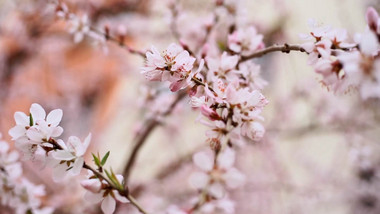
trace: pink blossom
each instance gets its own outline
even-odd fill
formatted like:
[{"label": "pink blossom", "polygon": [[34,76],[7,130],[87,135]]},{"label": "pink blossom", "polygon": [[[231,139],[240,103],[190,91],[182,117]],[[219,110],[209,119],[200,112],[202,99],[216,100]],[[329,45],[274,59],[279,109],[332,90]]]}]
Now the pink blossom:
[{"label": "pink blossom", "polygon": [[[180,46],[173,43],[161,54],[153,47],[146,54],[147,61],[145,67],[143,67],[141,72],[148,80],[153,81],[168,81],[171,83],[170,87],[171,91],[175,92],[188,86],[192,83],[191,79],[198,71],[192,73],[193,65],[196,59],[194,57],[190,56],[189,52],[185,50]],[[203,63],[201,60],[198,70],[203,69]]]},{"label": "pink blossom", "polygon": [[73,136],[69,137],[69,138],[66,144],[61,140],[58,140],[57,143],[61,146],[62,150],[51,151],[51,155],[56,161],[53,171],[53,177],[54,181],[59,181],[63,179],[67,175],[65,174],[70,174],[74,176],[79,174],[82,168],[84,163],[84,159],[83,157],[90,143],[91,139],[91,134],[89,134],[82,143],[78,137]]},{"label": "pink blossom", "polygon": [[241,53],[245,55],[247,55],[265,47],[264,43],[263,42],[263,35],[257,33],[257,31],[255,27],[251,26],[251,27],[239,29],[228,36],[228,47],[233,51],[237,53]]},{"label": "pink blossom", "polygon": [[[84,195],[85,199],[93,203],[97,203],[101,202],[101,210],[102,210],[104,214],[110,214],[114,213],[116,205],[116,200],[120,202],[125,203],[129,202],[129,200],[124,197],[120,195],[118,191],[111,188],[105,188],[108,187],[108,183],[105,181],[100,182],[98,178],[94,177],[92,172],[88,170],[88,179],[81,182],[81,185],[88,190],[90,190]],[[116,175],[117,180],[121,183],[123,182],[123,176],[121,175]]]},{"label": "pink blossom", "polygon": [[217,158],[217,165],[214,166],[213,156],[206,152],[199,152],[193,155],[193,160],[194,164],[203,171],[196,172],[192,174],[189,181],[191,185],[195,188],[200,189],[207,188],[211,195],[217,198],[222,198],[225,193],[225,185],[229,188],[234,189],[242,185],[245,181],[245,176],[233,166],[235,159],[235,153],[232,149],[226,148],[219,155]]},{"label": "pink blossom", "polygon": [[366,20],[369,27],[372,31],[378,34],[380,34],[380,18],[377,12],[373,7],[369,7],[367,10],[366,15]]},{"label": "pink blossom", "polygon": [[233,80],[238,78],[236,75],[236,67],[239,59],[237,55],[229,56],[225,51],[220,58],[216,59],[209,58],[207,59],[207,63],[209,70],[207,77],[208,80],[211,81],[219,79],[226,79],[230,81],[234,81]]},{"label": "pink blossom", "polygon": [[70,14],[69,18],[70,20],[70,25],[69,32],[74,35],[74,42],[77,43],[81,42],[84,38],[84,36],[90,32],[90,29],[88,17],[87,15],[83,15],[80,17],[74,14]]}]

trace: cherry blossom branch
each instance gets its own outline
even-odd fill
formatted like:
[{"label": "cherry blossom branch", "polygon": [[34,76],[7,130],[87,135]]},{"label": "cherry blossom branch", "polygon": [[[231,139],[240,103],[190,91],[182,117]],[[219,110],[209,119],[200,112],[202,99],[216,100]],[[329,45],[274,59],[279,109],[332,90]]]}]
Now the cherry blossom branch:
[{"label": "cherry blossom branch", "polygon": [[[142,132],[137,136],[136,137],[134,141],[135,145],[132,150],[131,154],[128,159],[124,168],[123,172],[124,178],[127,184],[131,171],[140,151],[145,142],[148,137],[153,131],[160,123],[156,118],[152,118],[148,120],[147,120],[144,125],[146,127],[143,132]],[[169,115],[173,110],[178,103],[185,97],[186,93],[187,92],[181,92],[179,93],[178,93],[176,98],[172,104],[170,106],[162,115],[164,117]]]},{"label": "cherry blossom branch", "polygon": [[251,59],[260,57],[269,53],[280,51],[284,53],[290,53],[291,51],[295,51],[306,52],[306,50],[302,47],[299,45],[290,45],[286,43],[283,45],[276,45],[270,46],[261,50],[255,52],[249,55],[245,56],[241,56],[241,57],[238,63],[241,63]]},{"label": "cherry blossom branch", "polygon": [[117,38],[109,34],[109,27],[106,27],[104,32],[92,26],[88,22],[88,18],[86,15],[79,17],[75,14],[70,12],[67,6],[64,3],[58,2],[56,4],[56,10],[57,16],[62,18],[66,21],[70,21],[72,26],[71,32],[74,33],[74,39],[77,43],[82,40],[84,35],[88,35],[91,33],[97,34],[103,38],[95,38],[103,41],[103,40],[110,41],[117,44],[121,47],[126,49],[130,54],[135,54],[145,58],[145,53],[142,51],[133,48],[128,45],[124,43],[124,36],[122,35]]}]

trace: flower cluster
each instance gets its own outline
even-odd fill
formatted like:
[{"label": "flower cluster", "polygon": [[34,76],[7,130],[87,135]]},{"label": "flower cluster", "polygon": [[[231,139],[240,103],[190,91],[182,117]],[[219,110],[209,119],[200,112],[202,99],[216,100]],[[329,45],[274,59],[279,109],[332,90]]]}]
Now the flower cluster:
[{"label": "flower cluster", "polygon": [[[25,157],[32,159],[41,161],[53,168],[53,180],[57,182],[63,180],[67,175],[74,176],[79,175],[83,167],[89,168],[84,161],[84,157],[91,140],[91,134],[88,135],[83,142],[77,136],[70,136],[66,143],[61,139],[57,139],[63,132],[63,128],[59,126],[64,112],[60,109],[56,109],[52,111],[46,116],[45,110],[38,104],[31,104],[29,116],[22,112],[16,112],[14,116],[17,125],[8,131],[17,145],[15,146],[22,151]],[[102,208],[103,212],[107,214],[113,213],[115,209],[116,200],[123,202],[127,202],[126,198],[121,197],[114,188],[116,185],[119,191],[125,188],[121,185],[122,175],[107,174],[109,180],[101,176],[103,171],[103,167],[107,160],[109,152],[99,161],[100,157],[94,155],[94,161],[98,167],[98,176],[89,176],[89,180],[82,181],[82,185],[91,192],[96,194],[99,199],[95,203],[103,199]],[[23,182],[32,190],[33,186],[27,182]],[[41,188],[39,188],[40,195],[43,195]],[[7,161],[11,161],[14,155]],[[18,173],[18,170],[14,170],[14,173]],[[117,176],[118,182],[114,181]]]},{"label": "flower cluster", "polygon": [[19,156],[19,153],[15,151],[9,151],[9,146],[7,142],[0,140],[0,201],[3,206],[9,207],[13,209],[15,213],[20,214],[30,213],[39,214],[48,214],[53,213],[53,208],[47,207],[43,207],[42,203],[41,198],[45,196],[45,189],[43,185],[37,185],[33,183],[23,176],[21,164],[18,160]]},{"label": "flower cluster", "polygon": [[379,15],[373,8],[369,8],[366,15],[368,27],[364,33],[355,35],[355,42],[349,43],[346,30],[319,26],[314,22],[310,22],[311,27],[313,28],[309,35],[303,35],[303,38],[314,40],[303,44],[303,48],[309,53],[309,63],[314,67],[315,71],[323,76],[322,83],[334,91],[339,93],[348,91],[353,88],[357,88],[360,92],[361,98],[366,99],[373,97],[380,97],[380,70],[378,57],[379,47],[379,35],[378,31]]},{"label": "flower cluster", "polygon": [[251,26],[252,27],[242,28],[238,29],[228,36],[228,45],[229,49],[236,53],[240,53],[244,55],[248,55],[253,53],[254,52],[265,47],[264,43],[263,42],[263,35],[257,33],[257,31],[255,27]]},{"label": "flower cluster", "polygon": [[180,46],[176,44],[172,43],[168,47],[162,54],[154,47],[150,48],[152,49],[146,53],[147,63],[146,61],[146,66],[142,68],[142,73],[148,80],[153,81],[166,81],[170,82],[170,90],[174,92],[184,88],[192,84],[192,78],[198,73],[192,71],[194,65],[195,59],[194,57],[190,56],[189,52],[185,50]]},{"label": "flower cluster", "polygon": [[[192,186],[202,191],[201,200],[196,202],[196,209],[208,209],[213,210],[217,209],[220,200],[227,200],[225,193],[225,188],[236,188],[244,182],[244,175],[232,166],[234,162],[235,152],[229,147],[236,146],[244,146],[247,142],[260,141],[266,131],[260,122],[264,119],[261,114],[264,107],[268,102],[260,91],[267,84],[260,76],[260,67],[251,61],[239,62],[241,55],[230,55],[225,51],[218,57],[206,56],[206,66],[203,67],[203,59],[197,59],[179,45],[172,44],[161,54],[153,47],[146,55],[146,65],[142,68],[142,72],[149,81],[169,81],[171,91],[177,91],[188,87],[188,93],[191,98],[191,106],[199,110],[203,117],[199,121],[210,128],[206,133],[208,142],[215,153],[214,158],[204,153],[197,153],[194,157],[194,162],[203,172],[194,173],[191,177],[190,182]],[[256,45],[241,50],[256,50],[264,46]],[[196,63],[200,65],[196,72],[191,70]],[[170,213],[176,213],[175,208],[171,208]],[[232,210],[230,206],[225,210]],[[180,208],[178,213],[182,212]]]},{"label": "flower cluster", "polygon": [[56,14],[58,17],[69,21],[69,31],[74,37],[74,42],[77,43],[81,42],[84,38],[85,36],[90,34],[90,27],[88,17],[89,16],[85,15],[79,16],[75,14],[70,12],[66,4],[62,3],[58,3],[56,11]]}]

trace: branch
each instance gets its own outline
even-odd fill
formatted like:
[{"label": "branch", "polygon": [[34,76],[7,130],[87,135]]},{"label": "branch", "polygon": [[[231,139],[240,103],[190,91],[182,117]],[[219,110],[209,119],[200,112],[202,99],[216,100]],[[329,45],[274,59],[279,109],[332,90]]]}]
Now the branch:
[{"label": "branch", "polygon": [[241,63],[251,59],[260,57],[269,53],[280,51],[284,53],[290,53],[290,51],[298,51],[307,53],[306,52],[304,48],[303,48],[299,45],[290,45],[285,43],[284,45],[274,45],[263,49],[255,52],[253,54],[246,56],[241,56],[241,57],[238,63],[240,64]]},{"label": "branch", "polygon": [[[128,180],[133,166],[142,147],[146,141],[147,138],[152,132],[160,123],[156,118],[152,118],[148,120],[144,126],[146,127],[144,131],[139,134],[135,139],[135,145],[129,158],[127,161],[127,163],[124,168],[123,175],[126,182],[126,184]],[[181,92],[177,94],[177,96],[175,100],[170,106],[162,115],[163,116],[168,116],[173,110],[178,103],[185,97],[186,93],[185,91],[181,91]]]},{"label": "branch", "polygon": [[124,43],[125,42],[121,40],[123,39],[118,39],[115,37],[111,36],[108,32],[104,32],[91,26],[90,27],[91,31],[92,31],[100,35],[104,36],[104,38],[108,41],[110,41],[120,46],[121,47],[126,49],[129,53],[141,56],[141,57],[145,58],[145,54],[143,51],[137,50],[133,48],[132,48]]}]

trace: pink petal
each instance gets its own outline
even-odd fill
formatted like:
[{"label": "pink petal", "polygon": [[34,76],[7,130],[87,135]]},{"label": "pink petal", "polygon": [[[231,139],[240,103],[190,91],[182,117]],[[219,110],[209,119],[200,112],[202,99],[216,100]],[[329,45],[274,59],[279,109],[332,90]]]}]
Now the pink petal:
[{"label": "pink petal", "polygon": [[61,164],[57,165],[54,169],[53,167],[53,179],[55,182],[59,182],[63,180],[66,176],[67,172],[66,169],[67,171],[67,165],[65,164]]},{"label": "pink petal", "polygon": [[41,107],[42,106],[36,103],[32,104],[32,105],[30,109],[30,112],[32,115],[34,121],[43,120],[45,119],[46,115],[46,114],[45,110]]},{"label": "pink petal", "polygon": [[29,126],[30,120],[29,122],[29,118],[25,113],[21,112],[17,112],[14,114],[14,118],[17,125],[28,126]]},{"label": "pink petal", "polygon": [[223,177],[228,187],[233,189],[238,187],[244,184],[245,182],[245,175],[240,172],[240,171],[235,168],[233,168],[229,170],[223,175]]},{"label": "pink petal", "polygon": [[56,151],[52,153],[52,157],[58,160],[71,160],[75,158],[75,156],[73,156],[70,152],[63,150],[58,150],[60,151]]},{"label": "pink petal", "polygon": [[64,131],[62,127],[58,126],[59,127],[53,127],[53,129],[51,133],[51,137],[59,137],[63,132]]},{"label": "pink petal", "polygon": [[56,109],[52,111],[48,114],[48,115],[46,119],[47,123],[50,124],[55,127],[56,126],[60,123],[61,120],[63,115],[63,111],[60,109]]},{"label": "pink petal", "polygon": [[29,129],[28,129],[26,133],[29,139],[31,139],[33,141],[38,142],[42,142],[42,138],[45,137],[36,129],[31,129],[33,128]]},{"label": "pink petal", "polygon": [[102,193],[95,194],[91,192],[86,192],[84,196],[85,200],[93,203],[98,203],[103,199],[102,195],[104,194]]},{"label": "pink petal", "polygon": [[26,131],[26,129],[22,126],[16,125],[18,126],[16,126],[12,128],[8,131],[9,134],[12,138],[12,140],[16,140],[21,137],[25,135]]},{"label": "pink petal", "polygon": [[210,156],[205,152],[199,152],[193,155],[193,161],[197,167],[198,166],[201,169],[205,171],[211,171],[213,167],[213,161],[211,156]]},{"label": "pink petal", "polygon": [[98,193],[101,189],[101,182],[97,179],[89,179],[81,181],[81,185],[86,189],[92,192],[93,193]]},{"label": "pink petal", "polygon": [[71,170],[71,174],[75,176],[78,175],[79,175],[84,163],[84,161],[83,157],[79,157],[81,158],[77,158],[74,163],[73,168]]},{"label": "pink petal", "polygon": [[228,169],[232,167],[234,163],[235,159],[235,153],[232,149],[226,148],[220,155],[219,153],[218,160],[219,167],[220,167],[224,169]]},{"label": "pink petal", "polygon": [[215,198],[219,198],[218,199],[223,197],[225,193],[224,188],[219,182],[217,182],[212,184],[211,184],[209,188],[209,190],[210,194],[214,196]]},{"label": "pink petal", "polygon": [[194,172],[196,173],[192,173],[189,179],[189,183],[193,188],[198,189],[202,189],[208,185],[210,179],[208,175],[206,173],[200,172]]},{"label": "pink petal", "polygon": [[111,214],[115,211],[116,201],[109,195],[106,197],[105,197],[101,205],[101,208],[104,214]]},{"label": "pink petal", "polygon": [[127,203],[130,201],[125,197],[120,195],[118,191],[114,190],[113,192],[115,196],[115,198],[119,201],[123,203]]},{"label": "pink petal", "polygon": [[377,12],[373,7],[369,7],[367,10],[366,15],[366,19],[367,23],[371,30],[376,31],[378,23],[377,24],[379,17],[379,16]]}]

